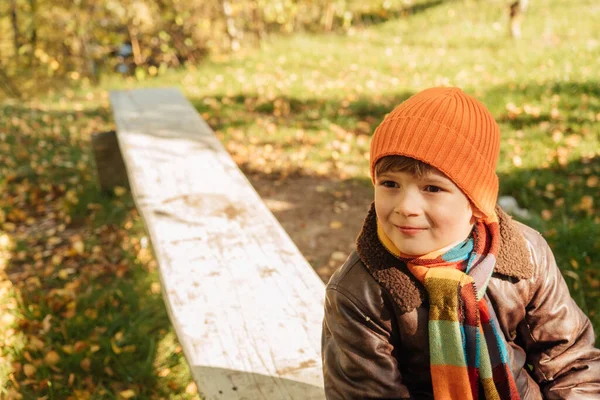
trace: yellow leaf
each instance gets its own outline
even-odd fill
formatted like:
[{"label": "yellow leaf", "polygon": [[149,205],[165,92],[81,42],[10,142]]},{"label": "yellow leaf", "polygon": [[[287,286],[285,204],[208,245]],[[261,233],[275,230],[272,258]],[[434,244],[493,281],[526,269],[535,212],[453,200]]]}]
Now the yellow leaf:
[{"label": "yellow leaf", "polygon": [[76,390],[78,389],[74,390],[76,400],[87,400],[91,398],[91,394],[86,390]]},{"label": "yellow leaf", "polygon": [[3,229],[6,231],[11,233],[15,231],[16,229],[16,225],[13,223],[9,222],[5,222],[3,225]]},{"label": "yellow leaf", "polygon": [[50,314],[48,314],[43,320],[42,322],[43,332],[48,332],[51,328],[51,323],[52,315]]},{"label": "yellow leaf", "polygon": [[171,371],[169,368],[164,368],[166,369],[163,369],[158,372],[158,376],[161,377],[165,377],[169,375]]},{"label": "yellow leaf", "polygon": [[551,219],[552,217],[552,212],[549,210],[546,209],[541,212],[541,214],[542,218],[547,221]]},{"label": "yellow leaf", "polygon": [[85,358],[80,361],[80,366],[84,371],[88,372],[90,370],[91,366],[91,360],[89,358]]},{"label": "yellow leaf", "polygon": [[98,314],[96,309],[86,309],[84,313],[85,316],[90,319],[94,320],[96,319]]},{"label": "yellow leaf", "polygon": [[579,268],[579,264],[576,259],[571,259],[570,262],[571,266],[575,269],[578,269]]},{"label": "yellow leaf", "polygon": [[77,196],[77,192],[75,190],[71,189],[65,193],[65,199],[70,203],[75,205],[78,204],[79,200]]},{"label": "yellow leaf", "polygon": [[598,186],[599,180],[598,176],[591,176],[587,179],[586,184],[589,187],[594,187]]},{"label": "yellow leaf", "polygon": [[26,364],[24,365],[23,366],[23,371],[25,375],[29,378],[30,378],[34,375],[36,371],[36,367],[34,365],[30,364]]},{"label": "yellow leaf", "polygon": [[124,399],[129,399],[135,396],[136,396],[136,394],[134,390],[130,389],[122,391],[118,394]]},{"label": "yellow leaf", "polygon": [[51,260],[53,265],[57,266],[58,265],[62,262],[63,258],[61,255],[57,254],[53,255]]},{"label": "yellow leaf", "polygon": [[588,211],[589,210],[592,208],[593,204],[594,201],[592,197],[588,195],[586,195],[582,197],[579,205],[580,209]]},{"label": "yellow leaf", "polygon": [[47,241],[48,244],[52,246],[56,246],[56,245],[61,243],[62,241],[63,240],[59,237],[53,236],[55,237],[50,237]]},{"label": "yellow leaf", "polygon": [[192,395],[197,393],[197,387],[195,383],[194,382],[190,382],[186,387],[186,391],[185,389],[186,394],[192,394]]},{"label": "yellow leaf", "polygon": [[521,167],[523,163],[521,157],[517,155],[516,155],[512,157],[513,164],[517,167]]},{"label": "yellow leaf", "polygon": [[331,254],[330,259],[337,262],[342,262],[346,260],[347,256],[347,254],[343,252],[339,251],[336,251]]},{"label": "yellow leaf", "polygon": [[76,269],[70,268],[60,269],[58,275],[60,279],[64,280],[68,279],[68,276],[76,271],[74,270]]},{"label": "yellow leaf", "polygon": [[330,222],[329,227],[331,229],[338,230],[336,229],[340,229],[344,226],[343,225],[340,221],[335,220]]},{"label": "yellow leaf", "polygon": [[33,336],[31,337],[30,338],[30,346],[35,350],[42,350],[45,346],[45,342],[40,339],[37,337]]},{"label": "yellow leaf", "polygon": [[132,353],[136,351],[136,346],[134,345],[128,345],[123,348],[124,353],[125,352],[129,352]]},{"label": "yellow leaf", "polygon": [[51,365],[55,365],[60,361],[60,357],[58,353],[56,351],[52,350],[45,355],[44,360],[46,364]]},{"label": "yellow leaf", "polygon": [[100,350],[100,346],[96,344],[92,345],[91,344],[90,351],[93,353],[98,352]]},{"label": "yellow leaf", "polygon": [[84,241],[78,240],[74,242],[72,246],[76,253],[80,255],[84,253],[85,246],[83,242]]},{"label": "yellow leaf", "polygon": [[114,353],[117,354],[117,355],[122,353],[122,350],[116,345],[114,337],[112,340],[111,338],[111,347]]},{"label": "yellow leaf", "polygon": [[114,189],[114,191],[115,195],[119,197],[123,196],[126,192],[126,190],[125,188],[120,186],[116,186]]}]

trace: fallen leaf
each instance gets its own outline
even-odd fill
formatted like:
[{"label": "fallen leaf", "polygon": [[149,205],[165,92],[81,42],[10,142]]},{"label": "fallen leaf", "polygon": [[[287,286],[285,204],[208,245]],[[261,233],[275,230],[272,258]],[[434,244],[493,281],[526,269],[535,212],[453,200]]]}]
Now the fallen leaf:
[{"label": "fallen leaf", "polygon": [[31,337],[30,338],[30,346],[35,350],[42,350],[45,346],[45,342],[40,339],[37,337],[33,336]]},{"label": "fallen leaf", "polygon": [[59,270],[58,274],[59,278],[63,280],[67,280],[69,275],[74,273],[75,271],[75,269],[71,268],[65,268],[60,270]]},{"label": "fallen leaf", "polygon": [[513,164],[517,167],[521,167],[523,163],[521,157],[517,155],[516,155],[512,157]]},{"label": "fallen leaf", "polygon": [[340,221],[336,220],[332,221],[331,221],[329,225],[329,228],[335,230],[340,229],[344,226],[343,225]]},{"label": "fallen leaf", "polygon": [[91,361],[89,358],[85,358],[81,360],[80,365],[80,366],[84,371],[89,372],[89,371],[91,367]]},{"label": "fallen leaf", "polygon": [[594,201],[593,197],[588,195],[586,195],[582,197],[578,207],[582,210],[587,211],[591,211]]},{"label": "fallen leaf", "polygon": [[111,347],[114,353],[117,354],[117,355],[122,353],[122,351],[117,345],[115,342],[115,341],[114,337],[110,342],[111,343]]},{"label": "fallen leaf", "polygon": [[72,246],[76,253],[80,255],[84,253],[85,247],[84,243],[80,240],[76,240],[72,245]]},{"label": "fallen leaf", "polygon": [[187,395],[188,394],[192,394],[190,395],[197,394],[197,392],[198,392],[196,384],[194,382],[190,382],[186,387],[185,391]]},{"label": "fallen leaf", "polygon": [[341,262],[345,261],[347,257],[346,253],[340,251],[336,251],[331,254],[330,259],[334,261]]},{"label": "fallen leaf", "polygon": [[124,187],[118,186],[117,185],[114,189],[114,194],[119,197],[123,196],[126,192],[127,191]]},{"label": "fallen leaf", "polygon": [[127,390],[126,390],[119,392],[119,395],[124,399],[129,399],[137,395],[134,390],[130,389]]},{"label": "fallen leaf", "polygon": [[44,360],[46,364],[51,365],[55,365],[60,361],[60,357],[58,353],[56,351],[52,350],[45,355]]},{"label": "fallen leaf", "polygon": [[34,365],[30,364],[27,364],[23,365],[23,371],[25,375],[29,378],[33,377],[36,371],[36,367]]},{"label": "fallen leaf", "polygon": [[571,259],[570,262],[571,266],[575,269],[579,269],[579,264],[576,259]]},{"label": "fallen leaf", "polygon": [[552,212],[549,210],[546,209],[541,212],[541,214],[542,218],[547,221],[551,219],[552,217]]}]

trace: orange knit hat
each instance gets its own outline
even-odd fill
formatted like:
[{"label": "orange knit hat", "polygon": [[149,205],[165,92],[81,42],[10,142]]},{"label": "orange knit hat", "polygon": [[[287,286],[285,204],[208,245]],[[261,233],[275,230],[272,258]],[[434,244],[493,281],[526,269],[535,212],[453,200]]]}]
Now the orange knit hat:
[{"label": "orange knit hat", "polygon": [[486,107],[480,102],[457,88],[436,87],[418,93],[396,107],[391,113],[387,115],[375,131],[371,144],[370,153],[371,176],[374,182],[375,165],[380,158],[390,155],[401,155],[420,160],[436,168],[448,176],[467,196],[476,207],[487,217],[493,215],[498,193],[498,179],[495,171],[499,154],[500,137],[498,125]]}]

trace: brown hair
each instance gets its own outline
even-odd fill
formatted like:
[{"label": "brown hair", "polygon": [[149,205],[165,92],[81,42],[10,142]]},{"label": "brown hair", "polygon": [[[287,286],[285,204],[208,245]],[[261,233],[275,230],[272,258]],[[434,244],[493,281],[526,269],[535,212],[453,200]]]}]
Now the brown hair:
[{"label": "brown hair", "polygon": [[386,172],[407,172],[418,178],[421,178],[429,173],[433,168],[432,166],[419,160],[410,157],[395,155],[385,156],[378,160],[375,166],[375,177]]}]

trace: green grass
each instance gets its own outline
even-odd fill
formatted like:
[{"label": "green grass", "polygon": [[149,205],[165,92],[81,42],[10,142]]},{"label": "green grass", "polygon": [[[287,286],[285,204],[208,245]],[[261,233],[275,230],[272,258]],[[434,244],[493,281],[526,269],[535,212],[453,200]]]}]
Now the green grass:
[{"label": "green grass", "polygon": [[[97,192],[89,143],[91,133],[113,128],[106,89],[151,86],[179,86],[217,133],[240,166],[249,170],[258,170],[277,179],[296,173],[369,183],[367,164],[369,137],[384,115],[409,95],[432,85],[458,85],[487,104],[500,125],[503,140],[498,171],[501,181],[501,195],[511,195],[532,214],[525,222],[542,232],[551,245],[576,301],[592,319],[596,332],[600,332],[600,241],[600,217],[597,197],[600,174],[600,88],[596,73],[600,68],[596,30],[600,7],[594,0],[533,2],[524,21],[522,39],[517,42],[506,37],[506,3],[466,1],[416,2],[411,18],[373,17],[347,34],[310,34],[270,38],[261,49],[246,49],[231,56],[215,56],[199,67],[178,70],[146,81],[107,77],[100,88],[63,89],[27,103],[4,102],[0,107],[0,216],[1,234],[8,238],[0,251],[8,254],[2,282],[12,282],[0,296],[0,311],[12,318],[0,331],[7,343],[0,352],[5,362],[0,369],[0,391],[19,392],[26,398],[46,395],[57,399],[83,392],[95,398],[116,398],[129,388],[140,398],[194,398],[184,392],[190,377],[168,320],[157,287],[156,265],[140,245],[144,232],[129,195],[108,195]],[[43,359],[51,349],[61,357],[52,367]],[[31,364],[37,368],[29,383],[22,366]],[[51,322],[46,334],[39,335],[49,314]],[[80,239],[84,244],[83,254],[73,250]],[[36,347],[36,337],[43,341],[43,348]]]},{"label": "green grass", "polygon": [[85,110],[61,109],[54,104],[32,102],[26,105],[6,104],[0,108],[1,153],[0,193],[0,236],[5,238],[0,247],[0,313],[9,319],[0,328],[0,339],[4,344],[0,353],[0,397],[46,398],[122,398],[134,392],[136,398],[158,398],[191,399],[198,395],[186,394],[186,387],[191,383],[189,371],[177,342],[161,297],[157,269],[150,250],[141,245],[145,232],[128,192],[103,194],[97,189],[89,140],[91,133],[111,128],[110,109],[100,103]]}]

